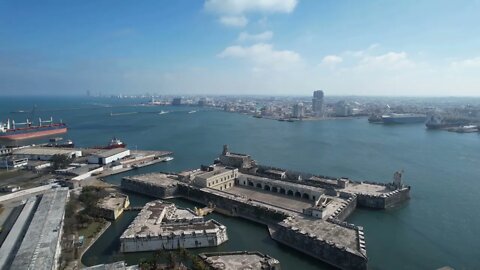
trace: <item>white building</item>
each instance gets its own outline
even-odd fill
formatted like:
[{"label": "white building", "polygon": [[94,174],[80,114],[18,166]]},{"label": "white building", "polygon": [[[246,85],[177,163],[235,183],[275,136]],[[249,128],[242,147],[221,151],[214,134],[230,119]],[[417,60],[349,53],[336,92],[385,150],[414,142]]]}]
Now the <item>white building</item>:
[{"label": "white building", "polygon": [[28,162],[28,158],[23,158],[9,157],[0,160],[0,168],[13,169],[22,167],[26,166]]},{"label": "white building", "polygon": [[293,111],[292,116],[295,118],[303,118],[305,115],[305,111],[304,104],[302,103],[298,103],[293,106]]},{"label": "white building", "polygon": [[202,171],[195,176],[194,180],[194,184],[201,187],[207,187],[220,190],[226,190],[234,185],[234,181],[238,174],[238,169],[234,168],[220,167],[213,167],[211,171]]},{"label": "white building", "polygon": [[88,159],[88,163],[95,164],[106,165],[118,160],[119,160],[130,155],[130,151],[129,149],[121,148],[113,148],[115,149],[103,150],[102,150],[89,156]]},{"label": "white building", "polygon": [[83,153],[79,150],[73,149],[60,148],[50,147],[28,147],[14,150],[13,153],[16,157],[27,158],[30,160],[51,160],[54,155],[64,155],[70,158],[74,158],[81,157]]},{"label": "white building", "polygon": [[226,227],[214,220],[205,221],[202,216],[197,216],[194,212],[188,209],[176,208],[174,204],[164,202],[157,200],[146,204],[132,223],[124,232],[120,238],[121,245],[120,252],[134,252],[155,251],[163,249],[170,250],[182,248],[201,248],[217,246],[228,240]]}]

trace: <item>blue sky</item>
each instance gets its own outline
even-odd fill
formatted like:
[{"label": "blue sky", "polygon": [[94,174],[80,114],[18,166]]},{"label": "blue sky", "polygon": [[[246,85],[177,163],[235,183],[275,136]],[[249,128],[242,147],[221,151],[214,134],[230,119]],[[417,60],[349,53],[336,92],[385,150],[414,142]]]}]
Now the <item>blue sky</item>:
[{"label": "blue sky", "polygon": [[251,94],[310,95],[314,89],[323,89],[330,95],[480,96],[480,1],[408,0],[397,1],[389,0],[203,0],[139,1],[0,1],[0,94],[84,94],[87,90],[108,94],[149,93],[168,94]]}]

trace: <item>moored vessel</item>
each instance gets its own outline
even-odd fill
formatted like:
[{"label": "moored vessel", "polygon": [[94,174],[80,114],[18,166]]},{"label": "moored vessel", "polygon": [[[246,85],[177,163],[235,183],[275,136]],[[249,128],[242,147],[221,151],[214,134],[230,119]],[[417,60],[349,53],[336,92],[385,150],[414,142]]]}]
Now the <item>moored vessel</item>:
[{"label": "moored vessel", "polygon": [[381,116],[383,123],[388,124],[399,124],[418,123],[422,123],[426,121],[426,115],[421,114],[407,113],[390,113]]},{"label": "moored vessel", "polygon": [[40,117],[39,120],[38,125],[36,125],[28,119],[26,119],[26,122],[18,123],[13,120],[8,119],[6,123],[0,122],[0,139],[7,140],[18,140],[29,139],[53,135],[66,133],[68,129],[66,124],[60,121],[59,123],[54,123],[52,116],[49,120],[42,120]]}]

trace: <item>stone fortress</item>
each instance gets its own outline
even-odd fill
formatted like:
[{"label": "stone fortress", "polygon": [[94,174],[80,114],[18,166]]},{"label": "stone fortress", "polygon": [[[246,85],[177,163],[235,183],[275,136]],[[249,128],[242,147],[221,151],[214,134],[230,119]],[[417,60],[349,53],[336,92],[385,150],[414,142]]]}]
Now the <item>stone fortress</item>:
[{"label": "stone fortress", "polygon": [[231,153],[225,145],[222,153],[212,165],[195,170],[182,172],[178,174],[161,173],[133,176],[122,179],[122,188],[128,190],[160,198],[170,198],[179,197],[204,204],[216,205],[215,211],[232,216],[237,216],[267,225],[272,239],[341,269],[367,269],[368,260],[365,237],[362,227],[344,222],[357,206],[378,209],[384,209],[396,206],[409,198],[410,187],[402,184],[402,172],[395,173],[393,183],[379,183],[363,181],[355,181],[345,178],[335,178],[292,171],[257,164],[249,155]]},{"label": "stone fortress", "polygon": [[120,237],[121,247],[121,252],[131,252],[154,251],[161,249],[171,250],[182,248],[194,248],[218,246],[228,240],[226,227],[214,220],[209,220],[205,221],[203,217],[196,215],[191,209],[178,208],[173,204],[157,200],[146,204],[131,224]]}]

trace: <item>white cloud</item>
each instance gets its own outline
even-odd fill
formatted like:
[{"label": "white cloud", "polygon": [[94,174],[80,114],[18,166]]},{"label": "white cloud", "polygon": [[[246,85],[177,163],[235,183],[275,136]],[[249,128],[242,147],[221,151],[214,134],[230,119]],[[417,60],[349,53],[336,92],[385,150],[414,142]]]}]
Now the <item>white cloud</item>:
[{"label": "white cloud", "polygon": [[238,37],[237,40],[240,42],[246,42],[250,41],[257,42],[264,42],[272,39],[273,35],[273,32],[271,31],[266,31],[261,33],[255,34],[250,34],[247,32],[241,32]]},{"label": "white cloud", "polygon": [[223,16],[221,17],[220,17],[219,21],[224,25],[232,27],[245,27],[248,23],[248,19],[244,16]]},{"label": "white cloud", "polygon": [[232,46],[225,48],[222,52],[218,54],[218,57],[223,58],[232,58],[243,59],[253,63],[255,65],[253,70],[286,70],[301,63],[301,58],[299,54],[293,51],[287,50],[275,50],[271,44],[260,43],[250,46]]},{"label": "white cloud", "polygon": [[326,55],[322,60],[321,64],[328,65],[335,65],[341,63],[343,60],[343,58],[339,56],[335,55]]},{"label": "white cloud", "polygon": [[411,60],[409,59],[406,52],[389,52],[384,54],[378,55],[364,55],[362,56],[358,67],[363,68],[391,69],[410,68],[416,64]]},{"label": "white cloud", "polygon": [[453,61],[450,65],[454,68],[480,68],[480,57],[473,57],[475,58],[471,58],[458,61]]},{"label": "white cloud", "polygon": [[298,2],[297,0],[206,0],[204,6],[207,11],[219,14],[244,14],[250,12],[279,13],[288,13],[292,12],[295,8]]}]

